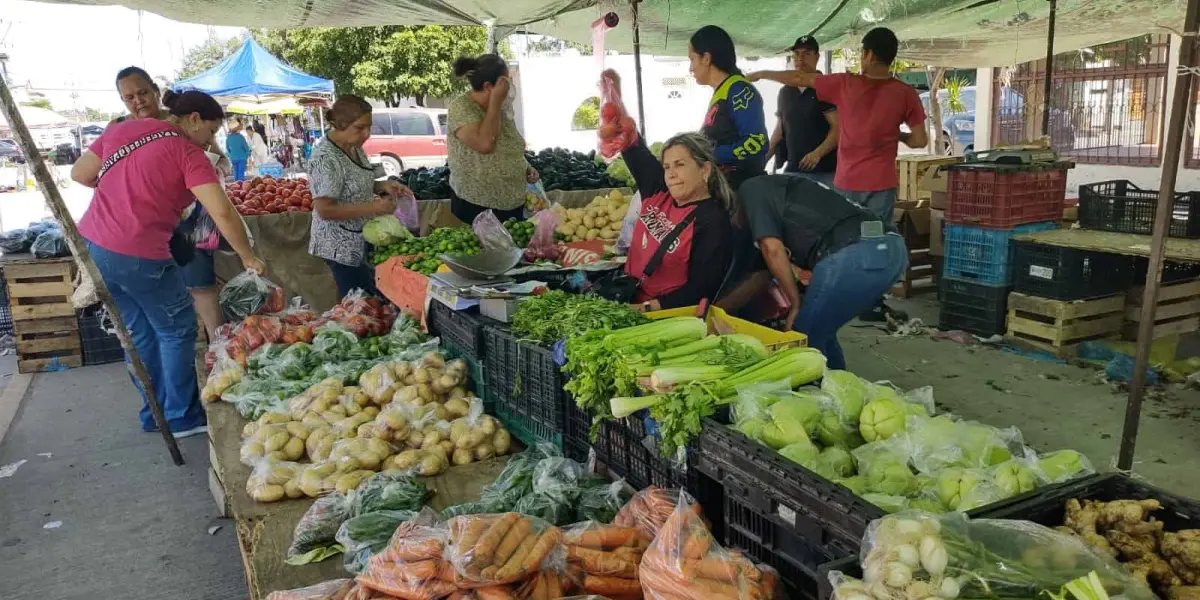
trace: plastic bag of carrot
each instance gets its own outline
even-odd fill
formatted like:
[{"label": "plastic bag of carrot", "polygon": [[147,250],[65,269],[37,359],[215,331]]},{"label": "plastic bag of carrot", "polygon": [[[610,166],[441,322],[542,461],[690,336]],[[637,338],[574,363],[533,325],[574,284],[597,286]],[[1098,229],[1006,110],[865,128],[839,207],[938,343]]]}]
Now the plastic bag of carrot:
[{"label": "plastic bag of carrot", "polygon": [[[628,503],[619,510],[612,524],[622,527],[637,527],[649,540],[653,538],[676,509],[680,502],[682,491],[678,489],[668,489],[651,486],[634,494]],[[702,516],[700,505],[693,502],[690,506],[697,516]]]},{"label": "plastic bag of carrot", "polygon": [[303,588],[273,592],[267,595],[266,600],[347,600],[348,596],[355,586],[354,581],[349,579],[337,579],[323,582]]},{"label": "plastic bag of carrot", "polygon": [[585,522],[570,527],[564,534],[567,564],[566,570],[570,591],[576,593],[593,594],[611,598],[640,598],[643,592],[638,579],[638,566],[651,540],[637,528],[612,526],[593,522]]},{"label": "plastic bag of carrot", "polygon": [[402,524],[396,530],[385,549],[368,560],[367,567],[357,578],[359,585],[375,593],[403,600],[437,600],[455,592],[459,589],[454,583],[454,573],[450,565],[443,557],[448,538],[447,528],[437,524],[437,514],[425,508],[416,518]]},{"label": "plastic bag of carrot", "polygon": [[454,517],[447,522],[448,540],[445,556],[453,571],[454,581],[459,588],[469,589],[512,584],[537,575],[544,569],[555,568],[561,569],[565,558],[561,543],[561,530],[541,520],[516,513],[469,515]]},{"label": "plastic bag of carrot", "polygon": [[757,565],[740,554],[723,548],[713,537],[707,525],[694,509],[695,503],[686,493],[681,493],[679,503],[642,557],[638,573],[645,597],[654,600],[773,600],[778,584],[778,574],[767,566]]}]

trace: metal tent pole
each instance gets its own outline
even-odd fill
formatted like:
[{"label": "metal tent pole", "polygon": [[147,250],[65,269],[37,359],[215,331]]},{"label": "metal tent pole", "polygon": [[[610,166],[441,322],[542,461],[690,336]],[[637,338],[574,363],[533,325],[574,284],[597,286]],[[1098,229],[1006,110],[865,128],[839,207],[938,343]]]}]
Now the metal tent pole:
[{"label": "metal tent pole", "polygon": [[119,339],[133,366],[135,378],[145,394],[155,421],[163,437],[174,464],[183,465],[184,461],[176,440],[170,431],[161,406],[154,393],[154,389],[145,366],[132,343],[129,332],[102,277],[97,269],[53,178],[36,147],[31,134],[23,120],[5,79],[0,77],[0,107],[8,121],[16,140],[20,144],[37,182],[43,192],[47,205],[63,230],[65,240],[80,267],[85,269],[94,283],[97,294],[112,316]]},{"label": "metal tent pole", "polygon": [[1149,261],[1143,296],[1143,303],[1137,336],[1133,379],[1130,388],[1117,466],[1120,470],[1128,470],[1132,468],[1145,386],[1146,373],[1153,336],[1154,322],[1164,254],[1167,228],[1172,215],[1173,203],[1184,133],[1189,115],[1189,96],[1193,90],[1194,55],[1196,51],[1197,29],[1200,13],[1200,0],[1188,0],[1185,16],[1176,77],[1163,156],[1161,181],[1150,248]]},{"label": "metal tent pole", "polygon": [[1049,12],[1046,59],[1046,65],[1044,77],[1042,126],[1041,130],[1043,136],[1050,136],[1050,118],[1053,67],[1054,47],[1054,40],[1056,28],[1056,14],[1057,0],[1049,0],[1050,7]]},{"label": "metal tent pole", "polygon": [[638,5],[642,0],[631,0],[632,19],[635,75],[639,118],[639,128],[643,139],[646,134],[641,61],[640,32],[639,12]]}]

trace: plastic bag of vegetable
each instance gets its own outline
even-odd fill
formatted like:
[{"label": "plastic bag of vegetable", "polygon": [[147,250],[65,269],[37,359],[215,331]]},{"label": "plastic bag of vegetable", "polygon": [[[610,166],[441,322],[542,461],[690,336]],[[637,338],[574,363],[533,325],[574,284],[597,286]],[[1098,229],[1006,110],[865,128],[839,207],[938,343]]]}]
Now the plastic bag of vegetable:
[{"label": "plastic bag of vegetable", "polygon": [[[630,500],[618,513],[612,524],[622,527],[635,527],[648,539],[653,539],[656,534],[676,508],[683,493],[680,489],[668,489],[651,486],[643,490],[636,492]],[[691,504],[700,516],[700,508],[698,504]]]},{"label": "plastic bag of vegetable", "polygon": [[[842,600],[863,596],[880,600],[904,600],[917,597],[964,598],[1016,598],[1063,597],[1063,587],[1084,577],[1082,587],[1077,583],[1072,595],[1077,599],[1119,597],[1129,600],[1149,600],[1155,597],[1145,583],[1136,579],[1112,558],[1092,549],[1080,538],[1026,521],[989,519],[970,520],[964,513],[952,512],[938,515],[920,511],[908,511],[871,522],[865,535],[862,552],[863,580],[855,580],[838,573],[830,578],[835,587],[834,599]],[[1092,592],[1081,596],[1075,590]]]},{"label": "plastic bag of vegetable", "polygon": [[860,433],[865,441],[870,442],[885,440],[905,430],[909,415],[926,416],[931,413],[924,404],[907,402],[891,387],[872,383],[869,388],[868,399],[860,414]]},{"label": "plastic bag of vegetable", "polygon": [[[313,351],[313,347],[306,343],[298,342],[290,345],[278,344],[269,344],[260,349],[252,356],[249,365],[252,370],[258,371],[259,375],[266,378],[293,381],[307,381],[311,376],[312,371],[321,363],[321,358]],[[265,348],[270,350],[264,354]]]},{"label": "plastic bag of vegetable", "polygon": [[253,463],[251,473],[246,482],[246,490],[249,496],[257,502],[266,503],[275,502],[281,500],[285,497],[299,497],[295,482],[298,473],[302,465],[294,462],[277,460],[272,458],[260,458]]},{"label": "plastic bag of vegetable", "polygon": [[1094,469],[1087,457],[1074,450],[1060,450],[1037,455],[1031,449],[1026,449],[1026,460],[1033,463],[1035,471],[1040,481],[1044,484],[1049,484],[1061,482],[1095,473]]},{"label": "plastic bag of vegetable", "polygon": [[264,457],[282,461],[298,461],[305,456],[305,441],[311,432],[311,427],[301,422],[292,421],[288,413],[282,410],[278,412],[267,412],[254,422],[247,425],[243,432],[244,437],[240,451],[241,462],[250,467]]},{"label": "plastic bag of vegetable", "polygon": [[[566,549],[571,588],[586,593],[611,593],[630,589],[632,585],[636,585],[638,565],[650,540],[635,528],[624,528],[585,520],[564,530],[564,545]],[[621,594],[613,597],[626,597]]]},{"label": "plastic bag of vegetable", "polygon": [[61,229],[56,227],[39,234],[30,247],[30,252],[37,258],[51,258],[69,256],[70,250],[63,233]]},{"label": "plastic bag of vegetable", "polygon": [[619,511],[632,497],[631,490],[625,480],[621,479],[610,483],[596,485],[584,488],[580,492],[576,510],[575,521],[593,521],[604,524],[611,523]]},{"label": "plastic bag of vegetable", "polygon": [[391,363],[379,363],[367,370],[360,378],[359,383],[362,390],[371,401],[379,405],[387,404],[391,401],[397,387],[398,383]]},{"label": "plastic bag of vegetable", "polygon": [[614,77],[615,73],[607,71],[602,74],[600,83],[602,96],[600,120],[601,124],[597,131],[600,155],[607,161],[615,160],[620,154],[638,141],[639,135],[636,125],[622,104],[620,84]]},{"label": "plastic bag of vegetable", "polygon": [[354,350],[358,341],[358,336],[341,325],[335,322],[331,322],[323,325],[315,331],[312,345],[314,350],[329,362],[344,362]]},{"label": "plastic bag of vegetable", "polygon": [[509,232],[503,226],[492,210],[485,210],[473,219],[472,228],[482,247],[486,250],[506,251],[517,248]]},{"label": "plastic bag of vegetable", "polygon": [[897,441],[888,440],[886,441],[872,442],[855,449],[852,454],[858,465],[858,473],[864,476],[864,487],[866,492],[899,496],[908,496],[917,490],[919,483],[916,476],[909,467],[905,446]]},{"label": "plastic bag of vegetable", "polygon": [[352,503],[352,509],[355,516],[383,510],[405,510],[414,511],[420,508],[429,494],[429,490],[423,482],[408,475],[396,472],[387,472],[373,475],[358,487]]},{"label": "plastic bag of vegetable", "polygon": [[737,398],[731,408],[731,418],[733,422],[733,427],[754,440],[762,440],[763,431],[770,422],[770,407],[779,401],[782,395],[790,391],[790,385],[787,381],[752,384],[738,389]]},{"label": "plastic bag of vegetable", "polygon": [[498,514],[456,516],[447,522],[449,533],[444,557],[449,564],[459,587],[472,588],[514,583],[535,572],[556,566],[560,569],[565,566],[565,553],[561,547],[562,533],[560,529],[543,520],[513,512]]},{"label": "plastic bag of vegetable", "polygon": [[0,249],[6,254],[13,254],[25,252],[29,250],[32,240],[27,240],[26,229],[16,229],[0,234]]},{"label": "plastic bag of vegetable", "polygon": [[484,487],[480,495],[480,502],[491,507],[492,512],[510,511],[517,501],[533,490],[534,472],[541,460],[551,457],[561,457],[561,452],[551,444],[540,443],[510,458],[501,472],[492,483]]},{"label": "plastic bag of vegetable", "polygon": [[539,260],[557,260],[560,255],[560,248],[555,239],[555,232],[558,226],[558,219],[553,211],[540,211],[532,217],[535,224],[533,234],[524,252],[524,259],[530,262],[535,262]]},{"label": "plastic bag of vegetable", "polygon": [[418,513],[411,510],[379,510],[352,517],[342,523],[335,536],[335,540],[342,548],[344,556],[344,566],[348,572],[356,574],[364,570],[370,557],[382,551],[399,525],[413,519]]},{"label": "plastic bag of vegetable", "polygon": [[288,382],[276,379],[245,378],[225,390],[221,398],[237,407],[239,413],[245,418],[255,420],[267,412],[278,410],[285,408],[288,397],[303,390],[304,382]]},{"label": "plastic bag of vegetable", "polygon": [[445,525],[436,523],[426,510],[416,517],[398,526],[384,549],[367,560],[366,569],[359,573],[357,580],[360,586],[372,592],[371,596],[378,594],[403,600],[437,600],[458,591],[455,581],[454,572],[443,558],[446,550],[448,531]]},{"label": "plastic bag of vegetable", "polygon": [[935,474],[951,466],[974,468],[988,467],[1002,463],[1012,458],[1014,450],[1020,451],[1023,446],[1020,431],[1014,427],[1000,429],[976,422],[957,420],[948,414],[930,418],[909,415],[907,419],[905,438],[910,446],[909,452],[913,467],[920,473]]},{"label": "plastic bag of vegetable", "polygon": [[343,523],[351,517],[352,504],[350,495],[338,492],[318,497],[301,518],[295,527],[293,541],[287,551],[287,563],[293,565],[301,565],[324,560],[342,551],[342,547],[336,541],[336,534]]},{"label": "plastic bag of vegetable", "polygon": [[[727,551],[715,539],[703,519],[697,515],[694,501],[686,494],[681,494],[679,502],[643,555],[638,570],[641,590],[646,598],[652,600],[706,600],[712,598],[774,598],[778,580],[777,573],[768,567],[754,564],[740,554]],[[632,586],[608,589],[603,593],[607,596],[625,596],[638,593],[639,585],[635,580]]]},{"label": "plastic bag of vegetable", "polygon": [[338,579],[323,582],[303,588],[272,592],[266,596],[266,600],[346,600],[355,586],[353,579]]},{"label": "plastic bag of vegetable", "polygon": [[284,292],[281,288],[256,272],[248,270],[236,275],[225,284],[219,295],[219,302],[226,320],[238,321],[252,315],[282,311],[285,307]]},{"label": "plastic bag of vegetable", "polygon": [[395,214],[389,214],[370,219],[363,227],[363,237],[369,243],[375,246],[387,246],[413,237],[411,232]]}]

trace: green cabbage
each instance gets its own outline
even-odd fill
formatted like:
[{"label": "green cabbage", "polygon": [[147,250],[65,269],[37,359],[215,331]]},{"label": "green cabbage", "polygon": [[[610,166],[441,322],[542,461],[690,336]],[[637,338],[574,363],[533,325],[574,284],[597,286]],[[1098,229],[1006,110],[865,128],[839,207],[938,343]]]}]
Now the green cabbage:
[{"label": "green cabbage", "polygon": [[948,511],[942,502],[935,496],[920,494],[909,500],[908,508],[914,510],[921,510],[933,513],[943,513]]},{"label": "green cabbage", "polygon": [[821,385],[821,389],[839,404],[837,413],[844,423],[856,425],[866,400],[869,385],[873,385],[854,374],[843,370],[826,370]]},{"label": "green cabbage", "polygon": [[915,476],[904,461],[896,457],[889,457],[885,455],[876,458],[869,462],[864,473],[866,480],[866,490],[876,493],[903,496],[907,496],[913,493],[917,488],[917,481]]},{"label": "green cabbage", "polygon": [[820,415],[820,397],[815,394],[799,392],[785,395],[768,409],[769,421],[763,428],[760,440],[775,450],[791,444],[803,441],[811,444],[810,434],[815,432]]},{"label": "green cabbage", "polygon": [[799,464],[807,466],[812,461],[819,455],[820,451],[806,436],[779,449],[779,453],[786,458]]},{"label": "green cabbage", "polygon": [[870,442],[885,440],[896,434],[905,430],[905,422],[907,415],[902,401],[890,398],[879,398],[868,403],[864,406],[860,417],[860,432],[865,441]]},{"label": "green cabbage", "polygon": [[857,476],[839,479],[833,479],[833,482],[847,488],[856,495],[860,496],[866,491],[866,481],[864,476],[860,475],[855,475]]},{"label": "green cabbage", "polygon": [[384,246],[394,244],[400,241],[413,237],[396,216],[390,214],[373,218],[365,224],[362,231],[364,239],[369,243],[375,246]]},{"label": "green cabbage", "polygon": [[1011,460],[995,467],[992,475],[995,483],[1002,493],[1009,497],[1014,496],[1031,491],[1037,487],[1037,478],[1035,472],[1027,466],[1017,460]]},{"label": "green cabbage", "polygon": [[904,511],[909,508],[909,500],[903,496],[874,493],[865,493],[861,497],[865,500],[885,511],[890,514]]},{"label": "green cabbage", "polygon": [[839,447],[827,447],[817,456],[809,461],[805,466],[819,475],[832,480],[849,477],[855,474],[855,466],[853,458],[847,450]]},{"label": "green cabbage", "polygon": [[[948,468],[940,473],[938,477],[938,496],[942,503],[950,509],[965,511],[980,505],[983,498],[998,494],[998,490],[993,494],[988,488],[996,489],[994,485],[988,479],[986,472],[976,469]],[[975,489],[983,485],[982,491]]]},{"label": "green cabbage", "polygon": [[1075,450],[1061,450],[1041,455],[1037,460],[1037,467],[1038,476],[1047,483],[1057,483],[1095,472],[1087,458]]}]

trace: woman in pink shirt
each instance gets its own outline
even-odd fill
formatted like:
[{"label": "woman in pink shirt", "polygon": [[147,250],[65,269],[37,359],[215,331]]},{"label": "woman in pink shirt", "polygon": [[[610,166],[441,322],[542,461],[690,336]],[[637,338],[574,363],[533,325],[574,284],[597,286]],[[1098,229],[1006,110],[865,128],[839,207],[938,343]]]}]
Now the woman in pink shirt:
[{"label": "woman in pink shirt", "polygon": [[[196,312],[179,268],[171,256],[168,244],[182,211],[198,199],[247,268],[261,272],[264,264],[254,256],[239,217],[224,193],[216,171],[203,150],[221,125],[225,114],[214,98],[196,90],[174,95],[169,89],[161,98],[169,113],[165,120],[150,118],[130,120],[110,125],[72,168],[72,180],[96,189],[91,204],[78,226],[132,336],[133,342],[150,375],[156,396],[163,407],[170,428],[177,438],[204,432],[206,423],[195,370]],[[157,430],[145,400],[140,415],[143,431]]]}]

